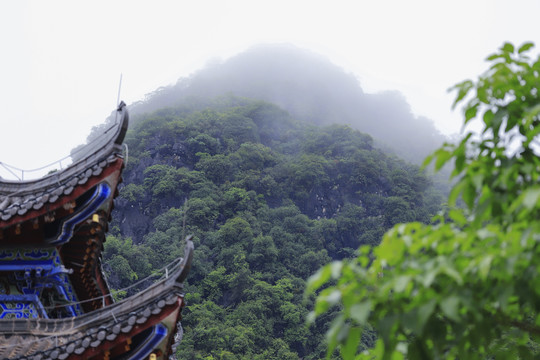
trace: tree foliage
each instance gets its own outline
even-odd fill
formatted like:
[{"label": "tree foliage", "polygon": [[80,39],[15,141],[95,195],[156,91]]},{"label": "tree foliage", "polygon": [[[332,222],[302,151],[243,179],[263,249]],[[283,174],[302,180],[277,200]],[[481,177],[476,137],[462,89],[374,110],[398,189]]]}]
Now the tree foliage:
[{"label": "tree foliage", "polygon": [[126,136],[130,151],[129,162],[123,174],[126,185],[120,189],[112,224],[116,235],[106,242],[104,258],[111,286],[120,289],[158,269],[180,255],[182,234],[193,233],[195,246],[194,262],[186,286],[187,306],[183,312],[185,333],[178,355],[180,359],[318,359],[325,355],[324,336],[329,318],[320,319],[318,328],[307,328],[304,323],[309,304],[302,301],[306,278],[330,260],[353,256],[355,248],[363,244],[378,244],[382,234],[409,211],[412,220],[427,221],[440,206],[440,197],[420,169],[374,147],[371,137],[344,125],[316,127],[295,120],[277,106],[264,102],[227,97],[216,99],[213,104],[163,109],[136,119]]},{"label": "tree foliage", "polygon": [[[308,293],[321,288],[310,319],[321,316],[338,304],[340,310],[327,334],[330,355],[338,348],[343,359],[533,359],[539,356],[537,343],[540,335],[540,269],[538,262],[540,255],[540,199],[538,141],[540,130],[540,59],[533,60],[526,54],[533,45],[529,43],[517,48],[507,42],[494,54],[487,58],[492,66],[475,81],[467,80],[452,87],[457,93],[454,105],[464,104],[464,125],[478,119],[484,127],[480,134],[469,130],[457,144],[446,144],[426,160],[438,169],[450,162],[455,166],[452,175],[456,180],[448,199],[449,210],[429,225],[413,222],[397,225],[385,234],[379,247],[361,246],[358,258],[329,263],[308,281]],[[362,334],[370,325],[377,331],[378,339],[373,349],[365,350],[359,345]],[[462,199],[463,207],[455,206]]]}]

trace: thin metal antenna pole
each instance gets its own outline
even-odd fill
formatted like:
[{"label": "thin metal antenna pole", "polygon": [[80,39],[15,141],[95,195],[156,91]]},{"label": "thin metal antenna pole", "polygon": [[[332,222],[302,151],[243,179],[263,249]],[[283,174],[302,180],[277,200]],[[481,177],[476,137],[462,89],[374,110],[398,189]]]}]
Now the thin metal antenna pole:
[{"label": "thin metal antenna pole", "polygon": [[117,102],[117,106],[119,106],[120,102],[120,98],[122,82],[122,72],[120,75],[119,85],[118,94]]}]

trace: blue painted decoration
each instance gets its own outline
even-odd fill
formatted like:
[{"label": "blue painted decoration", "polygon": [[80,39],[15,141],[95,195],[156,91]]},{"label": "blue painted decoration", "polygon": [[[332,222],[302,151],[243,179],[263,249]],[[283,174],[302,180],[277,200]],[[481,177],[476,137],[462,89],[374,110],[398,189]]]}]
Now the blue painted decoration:
[{"label": "blue painted decoration", "polygon": [[146,341],[136,349],[136,352],[130,355],[128,359],[131,360],[135,360],[144,359],[148,357],[151,353],[157,346],[167,335],[168,331],[166,327],[162,324],[158,324],[153,327],[152,333],[148,337]]},{"label": "blue painted decoration", "polygon": [[[27,249],[13,250],[10,256],[5,256],[8,260],[0,261],[0,271],[12,274],[8,278],[10,283],[15,286],[19,294],[0,293],[0,308],[4,311],[0,318],[7,316],[18,318],[39,317],[48,317],[48,313],[60,310],[68,316],[77,316],[83,313],[79,304],[72,304],[78,301],[70,282],[68,275],[69,271],[63,266],[56,248],[37,249]],[[58,303],[54,304],[54,309],[45,309],[41,299],[45,289],[51,289]]]},{"label": "blue painted decoration", "polygon": [[49,244],[56,245],[62,244],[70,240],[73,235],[73,231],[76,225],[85,220],[98,210],[103,203],[110,197],[112,192],[110,186],[104,182],[97,185],[93,195],[82,207],[63,223],[60,235],[55,239],[47,241]]}]

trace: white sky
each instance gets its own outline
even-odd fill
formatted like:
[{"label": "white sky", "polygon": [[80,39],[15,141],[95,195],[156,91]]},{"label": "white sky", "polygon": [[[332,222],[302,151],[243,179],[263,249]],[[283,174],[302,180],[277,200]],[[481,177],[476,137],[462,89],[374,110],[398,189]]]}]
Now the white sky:
[{"label": "white sky", "polygon": [[351,1],[282,0],[114,1],[32,1],[0,0],[0,162],[24,168],[35,168],[67,155],[70,149],[84,141],[92,126],[102,122],[116,106],[119,77],[123,73],[122,98],[128,105],[161,86],[166,86],[204,66],[207,61],[216,57],[225,59],[259,43],[291,43],[327,56],[332,62],[357,75],[365,92],[397,89],[405,95],[414,113],[431,118],[443,133],[459,132],[461,115],[450,110],[453,97],[445,91],[459,81],[479,75],[486,67],[484,59],[508,40],[518,45],[531,40],[540,47],[539,0],[445,0],[391,0]]}]

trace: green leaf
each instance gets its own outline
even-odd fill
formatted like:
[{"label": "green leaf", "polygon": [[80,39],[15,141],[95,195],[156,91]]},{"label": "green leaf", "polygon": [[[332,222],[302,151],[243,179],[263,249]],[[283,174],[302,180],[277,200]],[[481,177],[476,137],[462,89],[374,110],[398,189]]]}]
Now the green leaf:
[{"label": "green leaf", "polygon": [[523,197],[522,203],[524,207],[528,210],[530,210],[534,208],[537,204],[540,197],[540,188],[536,187],[536,188],[529,189],[524,192]]},{"label": "green leaf", "polygon": [[334,261],[320,269],[313,275],[308,278],[306,286],[306,293],[311,293],[315,291],[328,282],[332,278],[338,278],[342,268],[344,264],[340,261]]},{"label": "green leaf", "polygon": [[540,326],[540,314],[537,314],[536,316],[535,323],[537,326]]},{"label": "green leaf", "polygon": [[393,331],[392,331],[394,326],[398,320],[398,317],[395,315],[389,315],[380,319],[378,323],[377,324],[377,329],[385,344],[389,344],[390,340],[393,336]]},{"label": "green leaf", "polygon": [[467,219],[463,213],[464,212],[460,209],[451,209],[448,214],[450,218],[451,219],[458,225],[462,226],[466,224],[467,223]]},{"label": "green leaf", "polygon": [[494,117],[494,114],[492,110],[490,109],[485,112],[483,116],[483,120],[485,127],[484,132],[488,130],[492,125],[492,121]]},{"label": "green leaf", "polygon": [[403,276],[398,276],[394,281],[394,290],[396,293],[400,293],[404,291],[407,286],[411,281],[411,279],[412,277],[408,275],[401,275]]},{"label": "green leaf", "polygon": [[[493,133],[497,136],[498,136],[500,128],[502,124],[504,119],[508,113],[509,112],[505,109],[499,109],[493,116],[492,121],[492,125]],[[508,132],[508,127],[507,130]]]},{"label": "green leaf", "polygon": [[440,303],[440,307],[444,315],[448,317],[450,319],[456,322],[460,322],[459,309],[460,299],[459,297],[454,295],[450,295],[442,299]]},{"label": "green leaf", "polygon": [[331,307],[337,304],[341,299],[341,293],[339,290],[330,288],[331,292],[327,294],[321,294],[317,300],[316,304],[315,309],[316,314],[319,315],[327,311]]},{"label": "green leaf", "polygon": [[341,355],[344,360],[353,359],[357,351],[362,333],[362,329],[358,327],[350,327],[347,338],[345,342],[344,346],[341,347]]},{"label": "green leaf", "polygon": [[350,309],[350,317],[357,322],[362,325],[366,324],[368,318],[371,310],[371,306],[372,302],[369,300],[367,300],[353,305]]},{"label": "green leaf", "polygon": [[478,191],[482,188],[484,179],[484,174],[478,172],[471,177],[471,181],[477,191]]},{"label": "green leaf", "polygon": [[504,43],[503,48],[502,46],[501,50],[508,53],[513,53],[515,48],[514,48],[513,44],[506,42],[508,43]]},{"label": "green leaf", "polygon": [[528,43],[524,43],[518,50],[519,55],[520,54],[534,47],[534,43],[530,42],[526,42]]},{"label": "green leaf", "polygon": [[344,319],[342,315],[338,315],[333,321],[329,329],[326,334],[327,343],[328,343],[327,357],[329,359],[333,352],[339,344],[338,333],[347,325],[344,323]]},{"label": "green leaf", "polygon": [[460,273],[454,268],[448,264],[443,264],[440,268],[440,272],[445,274],[451,278],[455,280],[455,282],[459,285],[463,284],[463,279]]},{"label": "green leaf", "polygon": [[411,311],[403,315],[403,324],[414,332],[416,336],[421,336],[423,332],[425,326],[428,320],[432,315],[435,309],[436,303],[436,299],[429,299],[429,300]]},{"label": "green leaf", "polygon": [[455,206],[458,196],[462,193],[466,183],[464,182],[466,181],[462,180],[455,185],[453,187],[450,192],[448,199],[448,202],[450,206]]},{"label": "green leaf", "polygon": [[401,260],[404,253],[406,249],[406,245],[402,238],[395,237],[389,236],[384,236],[383,241],[379,247],[375,249],[375,252],[379,258],[385,260],[388,266],[393,266]]},{"label": "green leaf", "polygon": [[[518,123],[518,119],[516,117],[510,116],[506,116],[503,118],[507,120],[505,131],[506,133],[510,132],[510,130],[514,128]],[[507,113],[505,114],[508,114],[507,110],[503,110]]]},{"label": "green leaf", "polygon": [[424,159],[424,160],[421,166],[421,168],[422,170],[426,168],[432,162],[434,157],[434,153],[430,154]]},{"label": "green leaf", "polygon": [[469,92],[473,87],[474,86],[472,81],[468,80],[465,81],[456,85],[455,86],[450,88],[449,91],[458,90],[458,94],[456,97],[452,106],[453,110],[457,104],[466,97]]},{"label": "green leaf", "polygon": [[499,58],[502,58],[503,56],[497,53],[489,55],[486,59],[488,61],[492,61]]},{"label": "green leaf", "polygon": [[473,183],[471,182],[466,182],[463,190],[464,190],[462,195],[464,201],[471,210],[473,208],[476,197],[476,189]]},{"label": "green leaf", "polygon": [[404,358],[403,354],[396,350],[394,350],[391,355],[391,360],[403,360]]},{"label": "green leaf", "polygon": [[481,261],[479,265],[479,273],[482,279],[486,279],[489,273],[489,271],[491,267],[491,263],[493,259],[493,255],[489,255],[484,257]]},{"label": "green leaf", "polygon": [[430,269],[425,269],[423,273],[422,283],[424,287],[429,288],[432,284],[439,272],[437,268],[432,268]]},{"label": "green leaf", "polygon": [[424,328],[426,323],[433,313],[436,305],[436,300],[434,299],[430,299],[430,300],[418,308],[418,325],[421,329],[420,333],[422,332]]},{"label": "green leaf", "polygon": [[449,151],[442,149],[437,150],[434,155],[436,157],[435,168],[436,171],[440,170],[452,156],[453,155]]},{"label": "green leaf", "polygon": [[310,311],[307,315],[306,318],[306,322],[311,325],[312,324],[314,323],[317,317],[315,312],[314,311]]},{"label": "green leaf", "polygon": [[464,124],[466,124],[472,119],[477,116],[476,115],[478,110],[479,104],[477,103],[472,106],[466,108],[465,113],[465,120]]},{"label": "green leaf", "polygon": [[342,261],[335,261],[330,264],[331,268],[331,274],[334,279],[338,278],[341,272],[344,265]]}]

